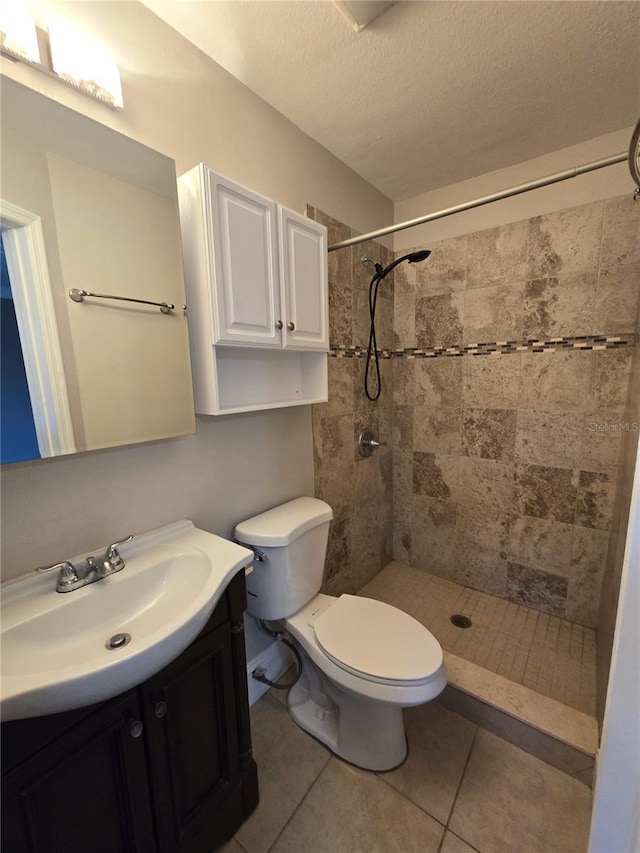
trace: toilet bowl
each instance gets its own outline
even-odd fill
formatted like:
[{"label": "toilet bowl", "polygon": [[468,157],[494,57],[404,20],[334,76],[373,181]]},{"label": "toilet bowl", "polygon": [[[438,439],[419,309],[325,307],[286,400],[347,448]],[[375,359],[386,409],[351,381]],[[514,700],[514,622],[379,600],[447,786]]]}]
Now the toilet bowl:
[{"label": "toilet bowl", "polygon": [[382,602],[354,595],[330,596],[320,593],[331,511],[327,504],[314,498],[298,498],[236,526],[235,539],[252,548],[258,556],[252,573],[247,577],[248,612],[259,620],[278,621],[287,629],[302,658],[302,669],[299,680],[288,693],[288,709],[295,722],[340,757],[366,770],[390,770],[404,761],[407,751],[402,709],[432,700],[446,687],[446,671],[440,644],[424,626],[402,611]]}]

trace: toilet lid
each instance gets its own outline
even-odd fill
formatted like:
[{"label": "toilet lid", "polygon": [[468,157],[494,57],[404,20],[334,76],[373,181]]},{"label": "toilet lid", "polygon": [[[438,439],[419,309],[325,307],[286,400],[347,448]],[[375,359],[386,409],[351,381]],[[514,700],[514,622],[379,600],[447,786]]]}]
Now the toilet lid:
[{"label": "toilet lid", "polygon": [[320,615],[313,625],[317,641],[325,653],[339,665],[375,679],[394,681],[423,681],[433,676],[443,662],[442,650],[437,640],[425,627],[412,617],[397,608],[379,601],[357,596],[343,595]]}]

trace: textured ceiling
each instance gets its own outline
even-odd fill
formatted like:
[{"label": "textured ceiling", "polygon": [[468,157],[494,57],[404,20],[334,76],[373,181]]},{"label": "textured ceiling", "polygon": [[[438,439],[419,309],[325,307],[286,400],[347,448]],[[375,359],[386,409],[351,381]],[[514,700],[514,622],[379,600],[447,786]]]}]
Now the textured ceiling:
[{"label": "textured ceiling", "polygon": [[609,0],[469,2],[462,0],[398,2],[359,34],[353,31],[330,0],[195,2],[188,0],[147,0],[145,5],[395,202],[441,186],[498,169],[634,124],[640,112],[640,3]]}]

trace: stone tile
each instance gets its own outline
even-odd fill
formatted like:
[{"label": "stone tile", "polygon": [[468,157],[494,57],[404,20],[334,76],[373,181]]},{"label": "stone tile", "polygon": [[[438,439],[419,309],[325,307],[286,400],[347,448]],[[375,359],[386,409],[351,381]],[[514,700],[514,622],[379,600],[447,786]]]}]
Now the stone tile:
[{"label": "stone tile", "polygon": [[[365,256],[386,266],[385,260],[386,256],[382,258],[384,246],[372,240],[369,240],[352,247],[352,282],[354,293],[357,292],[367,294],[372,276],[374,273],[373,265],[369,264],[364,265],[361,260]],[[357,232],[352,232],[352,236],[357,236]]]},{"label": "stone tile", "polygon": [[412,534],[412,528],[408,525],[394,523],[393,528],[392,554],[394,560],[407,564],[411,564]]},{"label": "stone tile", "polygon": [[316,853],[334,853],[338,851],[400,853],[434,853],[438,850],[444,829],[439,823],[375,775],[359,770],[332,758],[272,849],[273,853],[309,851]]},{"label": "stone tile", "polygon": [[[298,806],[330,758],[329,752],[296,726],[290,718],[287,710],[283,705],[267,695],[259,700],[251,709],[253,755],[260,768],[260,802],[256,810],[237,832],[235,837],[247,853],[266,853]],[[281,748],[283,743],[287,745],[286,749]]]},{"label": "stone tile", "polygon": [[590,271],[544,278],[535,278],[526,282],[524,294],[524,309],[523,332],[524,338],[542,339],[547,337],[593,334],[595,329],[594,312],[597,278],[596,273]]},{"label": "stone tile", "polygon": [[414,494],[412,499],[411,530],[411,566],[442,576],[448,576],[453,570],[455,551],[457,508],[454,502]]},{"label": "stone tile", "polygon": [[415,359],[415,405],[423,407],[459,407],[462,399],[462,380],[465,358],[429,358]]},{"label": "stone tile", "polygon": [[463,412],[462,425],[462,453],[489,459],[511,460],[514,456],[517,420],[515,411],[507,409],[471,409],[465,408]]},{"label": "stone tile", "polygon": [[527,247],[529,226],[528,219],[467,235],[467,289],[509,283],[513,281],[522,281],[526,276]]},{"label": "stone tile", "polygon": [[394,451],[394,458],[392,475],[393,483],[393,515],[394,523],[401,523],[409,526],[411,522],[411,512],[413,489],[413,452],[402,452]]},{"label": "stone tile", "polygon": [[500,517],[510,514],[513,509],[514,480],[515,466],[511,463],[472,457],[461,457],[459,465],[459,494],[458,503],[464,513],[468,509],[479,511],[486,517]]},{"label": "stone tile", "polygon": [[331,460],[331,465],[340,465],[352,461],[353,455],[353,442],[354,418],[353,413],[349,413],[322,418],[321,425],[322,456],[323,460]]},{"label": "stone tile", "polygon": [[398,407],[393,410],[393,432],[392,430],[393,442],[392,447],[394,452],[402,449],[409,450],[413,448],[413,411],[412,407],[406,406]]},{"label": "stone tile", "polygon": [[623,414],[618,410],[613,410],[607,408],[589,412],[585,415],[583,424],[580,460],[580,467],[585,470],[594,471],[606,471],[617,468],[622,448],[623,436],[625,435],[627,423]]},{"label": "stone tile", "polygon": [[464,325],[463,342],[468,343],[492,342],[521,339],[522,334],[522,326],[524,291],[524,282],[492,285],[467,291],[464,298]]},{"label": "stone tile", "polygon": [[409,751],[408,758],[402,766],[383,775],[382,779],[443,824],[448,820],[457,790],[476,731],[476,725],[432,701],[424,705],[407,709],[404,714]]},{"label": "stone tile", "polygon": [[[328,258],[328,277],[330,282],[338,282],[343,285],[351,285],[352,273],[352,252],[355,247],[349,247],[329,253]],[[315,220],[326,227],[328,231],[328,244],[332,245],[347,239],[351,238],[351,229],[343,223],[320,210],[315,210]]]},{"label": "stone tile", "polygon": [[415,300],[416,296],[415,269],[414,265],[404,264],[394,270],[395,279],[394,290],[394,339],[393,346],[396,348],[415,347],[416,343],[415,328]]},{"label": "stone tile", "polygon": [[[359,409],[355,411],[353,420],[354,426],[353,453],[355,463],[361,464],[372,457],[363,457],[359,454],[358,447],[359,436],[363,430],[368,429],[372,432],[375,439],[380,440],[389,441],[391,437],[390,435],[383,436],[380,431],[380,411],[371,406],[370,410]],[[382,452],[382,448],[381,450],[376,452]]]},{"label": "stone tile", "polygon": [[520,376],[521,355],[497,355],[491,356],[464,357],[460,359],[437,359],[436,361],[454,362],[462,367],[462,397],[464,406],[473,408],[514,409],[517,405]]},{"label": "stone tile", "polygon": [[416,273],[416,291],[418,298],[427,297],[461,291],[465,289],[466,273],[467,235],[430,244],[431,253],[427,261],[415,267]]},{"label": "stone tile", "polygon": [[353,411],[354,405],[353,359],[329,357],[327,361],[328,367],[328,402],[314,405],[314,425],[316,420],[315,415],[319,415],[321,418],[348,414]]},{"label": "stone tile", "polygon": [[602,237],[602,245],[600,263],[602,269],[610,269],[630,264],[640,264],[640,209],[630,193],[624,195],[609,199],[605,203]]},{"label": "stone tile", "polygon": [[516,466],[515,477],[515,509],[517,514],[549,519],[570,524],[574,522],[577,496],[577,472],[570,469],[524,464],[520,463]]},{"label": "stone tile", "polygon": [[566,615],[568,619],[591,628],[597,627],[602,581],[604,574],[609,535],[606,531],[576,527],[574,531],[572,550],[571,575],[568,586]]},{"label": "stone tile", "polygon": [[608,408],[624,411],[627,399],[632,356],[634,351],[630,347],[625,349],[596,351],[591,354],[593,360],[589,390],[589,409]]},{"label": "stone tile", "polygon": [[492,734],[479,729],[449,825],[452,831],[480,851],[509,851],[513,853],[530,853],[537,851],[564,853],[584,853],[587,847],[591,806],[591,793],[585,785]]},{"label": "stone tile", "polygon": [[518,408],[549,412],[574,412],[584,411],[587,406],[591,361],[596,353],[576,351],[572,352],[549,351],[538,353],[526,353],[522,355]]},{"label": "stone tile", "polygon": [[583,416],[577,413],[551,413],[523,410],[518,413],[515,449],[516,460],[530,464],[569,468],[576,467],[581,455],[584,421]]},{"label": "stone tile", "polygon": [[595,269],[597,267],[601,237],[604,203],[599,201],[557,212],[531,218],[529,224],[528,269],[530,278],[540,278],[550,275]]},{"label": "stone tile", "polygon": [[351,561],[350,520],[349,515],[345,515],[338,519],[334,519],[330,524],[325,565],[325,570],[324,577],[326,582],[350,565]]},{"label": "stone tile", "polygon": [[329,281],[329,317],[330,343],[335,346],[350,346],[354,344],[353,325],[353,293],[352,288],[341,283]]},{"label": "stone tile", "polygon": [[[377,345],[378,349],[391,349],[394,344],[394,337],[393,333],[394,323],[394,308],[392,299],[379,297],[377,301],[376,308],[375,324]],[[364,345],[368,342],[369,334],[369,315],[367,306],[366,311],[366,335],[363,341]]]},{"label": "stone tile", "polygon": [[460,453],[462,412],[459,408],[451,408],[445,407],[436,409],[430,408],[416,407],[414,411],[413,434],[413,450],[435,453],[450,454],[456,454]]},{"label": "stone tile", "polygon": [[575,523],[583,527],[595,528],[603,530],[609,530],[613,519],[616,485],[615,470],[609,473],[599,472],[581,471],[579,477]]},{"label": "stone tile", "polygon": [[449,346],[462,343],[463,335],[464,303],[464,293],[453,293],[436,296],[416,298],[416,341],[419,348],[438,346]]},{"label": "stone tile", "polygon": [[455,499],[458,483],[458,457],[413,451],[413,493],[443,499]]},{"label": "stone tile", "polygon": [[413,359],[401,358],[391,360],[393,395],[393,402],[394,406],[412,406],[414,402],[414,391],[415,387],[414,372],[414,368],[417,362]]},{"label": "stone tile", "polygon": [[[595,301],[595,321],[594,326],[597,333],[611,335],[634,332],[638,313],[638,303],[640,295],[640,265],[634,264],[613,269],[601,269],[598,278]],[[639,234],[636,242],[640,242]]]},{"label": "stone tile", "polygon": [[[370,314],[368,294],[359,291],[353,292],[352,305],[352,344],[356,346],[367,347],[369,339],[370,329]],[[382,347],[381,341],[378,341],[378,348]]]},{"label": "stone tile", "polygon": [[571,570],[571,549],[573,529],[572,525],[545,519],[522,516],[511,521],[508,554],[511,561],[517,564],[534,567],[567,577]]},{"label": "stone tile", "polygon": [[353,493],[353,479],[354,463],[339,465],[326,465],[318,480],[316,493],[319,498],[327,502],[332,508],[336,519],[348,513],[351,508]]},{"label": "stone tile", "polygon": [[562,617],[565,612],[568,583],[567,578],[553,574],[534,568],[509,562],[507,566],[507,573],[506,596],[512,602],[534,608],[553,615]]},{"label": "stone tile", "polygon": [[446,830],[443,843],[440,849],[440,853],[473,853],[474,849],[468,845],[461,839],[449,830]]},{"label": "stone tile", "polygon": [[459,583],[495,595],[504,597],[506,586],[506,547],[508,536],[508,518],[502,517],[486,518],[466,511],[458,516],[456,552],[457,564],[454,580]]}]

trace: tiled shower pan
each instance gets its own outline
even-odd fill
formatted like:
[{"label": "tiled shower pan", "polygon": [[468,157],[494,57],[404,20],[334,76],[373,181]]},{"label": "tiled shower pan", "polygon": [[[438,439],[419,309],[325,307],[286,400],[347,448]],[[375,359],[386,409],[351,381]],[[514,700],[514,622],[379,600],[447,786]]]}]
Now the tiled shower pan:
[{"label": "tiled shower pan", "polygon": [[[361,590],[360,594],[392,604],[413,616],[431,631],[444,649],[450,683],[438,701],[587,784],[591,784],[599,731],[595,717],[595,631],[467,587],[393,561]],[[451,622],[452,615],[467,617],[470,627],[458,627]]]}]

